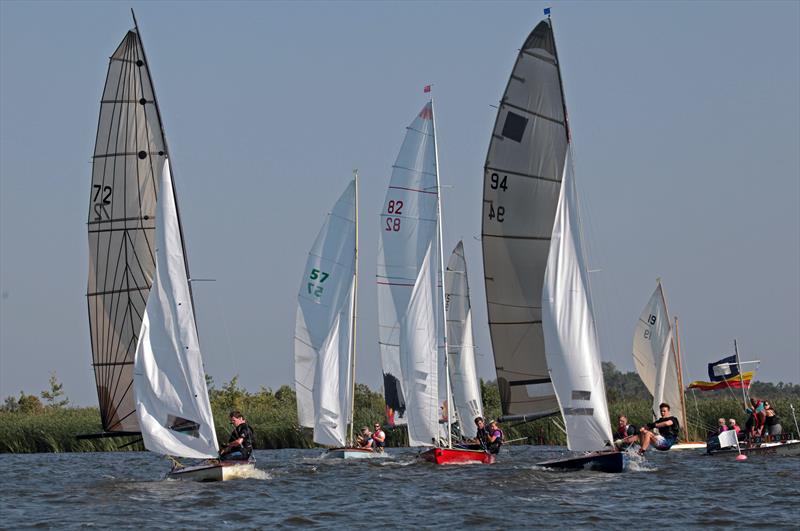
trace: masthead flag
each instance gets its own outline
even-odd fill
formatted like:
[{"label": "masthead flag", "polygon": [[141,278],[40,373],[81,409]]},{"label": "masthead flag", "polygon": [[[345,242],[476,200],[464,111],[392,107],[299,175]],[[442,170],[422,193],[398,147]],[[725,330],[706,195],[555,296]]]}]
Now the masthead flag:
[{"label": "masthead flag", "polygon": [[423,91],[424,89],[424,93],[429,93],[431,90],[432,85],[425,85]]},{"label": "masthead flag", "polygon": [[708,363],[708,373],[709,377],[712,382],[720,382],[740,374],[739,365],[737,362],[736,355],[725,358],[713,363]]}]

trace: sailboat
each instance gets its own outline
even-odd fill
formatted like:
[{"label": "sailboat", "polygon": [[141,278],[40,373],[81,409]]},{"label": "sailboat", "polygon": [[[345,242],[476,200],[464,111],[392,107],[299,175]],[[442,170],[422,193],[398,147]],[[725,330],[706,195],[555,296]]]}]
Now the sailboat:
[{"label": "sailboat", "polygon": [[184,241],[166,141],[147,61],[134,16],[134,29],[128,32],[111,57],[102,99],[93,166],[88,227],[90,262],[87,298],[95,375],[104,432],[85,437],[141,435],[147,450],[172,457],[176,465],[167,477],[202,480],[221,480],[254,468],[253,462],[209,462],[193,467],[183,467],[173,457],[216,459],[218,447],[199,346]]},{"label": "sailboat", "polygon": [[482,397],[478,380],[475,359],[475,350],[472,326],[472,313],[469,292],[469,286],[463,241],[459,241],[450,256],[445,273],[445,307],[447,315],[448,358],[452,384],[453,411],[458,421],[459,430],[463,437],[472,439],[476,437],[477,428],[474,423],[475,417],[483,417]]},{"label": "sailboat", "polygon": [[651,297],[642,312],[637,323],[633,339],[633,359],[637,372],[653,398],[652,412],[655,419],[659,418],[659,404],[665,402],[670,404],[672,414],[677,418],[681,428],[682,440],[669,450],[702,449],[706,447],[706,443],[689,441],[682,372],[677,317],[673,330],[661,281],[657,278],[657,285]]},{"label": "sailboat", "polygon": [[571,157],[571,140],[558,58],[550,16],[535,27],[521,47],[499,108],[485,164],[482,239],[488,315],[504,420],[528,421],[562,412],[570,451],[591,452],[575,457],[539,463],[544,466],[574,469],[588,466],[613,473],[623,470],[623,456],[619,451],[609,450],[612,437],[579,224],[578,206]]},{"label": "sailboat", "polygon": [[[407,424],[410,446],[434,447],[422,456],[437,463],[464,461],[492,462],[494,457],[486,452],[452,448],[451,419],[446,406],[452,404],[447,356],[448,346],[446,327],[439,329],[438,324],[447,322],[443,265],[440,190],[433,101],[429,100],[408,127],[393,170],[380,218],[380,239],[377,272],[379,316],[379,341],[383,370],[388,422],[391,426]],[[440,400],[439,376],[440,364],[438,342],[440,333],[443,337],[445,381],[444,400]],[[446,433],[442,436],[439,419],[446,425]],[[442,290],[437,294],[437,284]]]},{"label": "sailboat", "polygon": [[295,333],[295,387],[297,395],[298,418],[301,426],[313,428],[313,441],[331,447],[325,457],[352,458],[372,457],[378,454],[371,449],[353,448],[353,405],[355,374],[358,261],[358,174],[354,171],[354,177],[337,201],[323,224],[309,253],[299,291]]}]

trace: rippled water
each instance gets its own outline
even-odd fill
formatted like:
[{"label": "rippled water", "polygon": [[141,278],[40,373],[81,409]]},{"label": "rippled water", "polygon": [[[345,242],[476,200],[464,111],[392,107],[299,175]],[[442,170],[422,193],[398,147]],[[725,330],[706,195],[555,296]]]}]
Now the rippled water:
[{"label": "rippled water", "polygon": [[0,455],[0,527],[12,529],[31,526],[60,528],[93,527],[136,528],[141,529],[315,527],[320,528],[371,527],[584,528],[740,527],[798,528],[800,521],[800,457],[754,457],[739,463],[731,457],[707,457],[699,451],[650,453],[644,463],[632,458],[630,469],[621,475],[592,472],[556,472],[537,468],[533,462],[560,455],[560,448],[516,446],[503,449],[496,465],[461,465],[438,467],[415,459],[416,450],[390,449],[388,458],[350,461],[320,459],[321,450],[256,451],[258,472],[254,478],[216,483],[197,483],[162,480],[169,466],[165,460],[149,453],[128,453]]}]

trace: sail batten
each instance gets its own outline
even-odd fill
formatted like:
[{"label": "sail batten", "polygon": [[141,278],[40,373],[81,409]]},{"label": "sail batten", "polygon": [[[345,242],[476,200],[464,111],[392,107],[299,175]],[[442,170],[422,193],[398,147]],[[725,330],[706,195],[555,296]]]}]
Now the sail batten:
[{"label": "sail batten", "polygon": [[518,55],[499,106],[484,169],[482,236],[484,276],[489,324],[503,416],[536,418],[558,412],[559,408],[548,370],[542,324],[542,289],[568,145],[568,137],[560,75],[558,69],[552,30],[548,20],[538,24],[528,37]]}]

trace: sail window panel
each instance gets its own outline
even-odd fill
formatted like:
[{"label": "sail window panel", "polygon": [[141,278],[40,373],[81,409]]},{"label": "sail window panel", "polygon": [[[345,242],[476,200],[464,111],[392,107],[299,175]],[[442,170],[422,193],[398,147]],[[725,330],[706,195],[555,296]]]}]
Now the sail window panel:
[{"label": "sail window panel", "polygon": [[[554,64],[524,53],[520,55],[509,82],[503,101],[517,107],[520,107],[538,115],[546,117],[558,122],[564,122],[563,100],[562,99],[557,68]],[[530,51],[545,58],[548,54],[544,50],[539,49]]]},{"label": "sail window panel", "polygon": [[504,107],[499,112],[497,124],[487,159],[487,166],[494,167],[510,172],[533,177],[539,177],[550,180],[560,181],[563,170],[563,164],[567,146],[567,139],[564,127],[560,124],[531,115],[528,120],[522,143],[502,139],[502,129],[509,111],[518,112],[517,110]]},{"label": "sail window panel", "polygon": [[560,185],[556,182],[534,179],[495,170],[488,168],[484,180],[484,221],[483,234],[501,236],[550,239]]},{"label": "sail window panel", "polygon": [[502,132],[502,136],[517,142],[521,142],[527,125],[528,119],[510,111],[506,113],[506,117]]},{"label": "sail window panel", "polygon": [[503,312],[513,312],[516,320],[540,319],[542,284],[547,258],[547,252],[550,244],[549,240],[521,240],[483,237],[484,254],[492,259],[485,260],[486,296],[490,309],[496,304],[503,307]]},{"label": "sail window panel", "polygon": [[530,392],[531,386],[527,385],[509,385],[507,377],[502,375],[503,371],[498,371],[498,385],[500,392],[501,408],[504,415],[540,415],[559,411],[558,403],[551,384],[542,384]]}]

